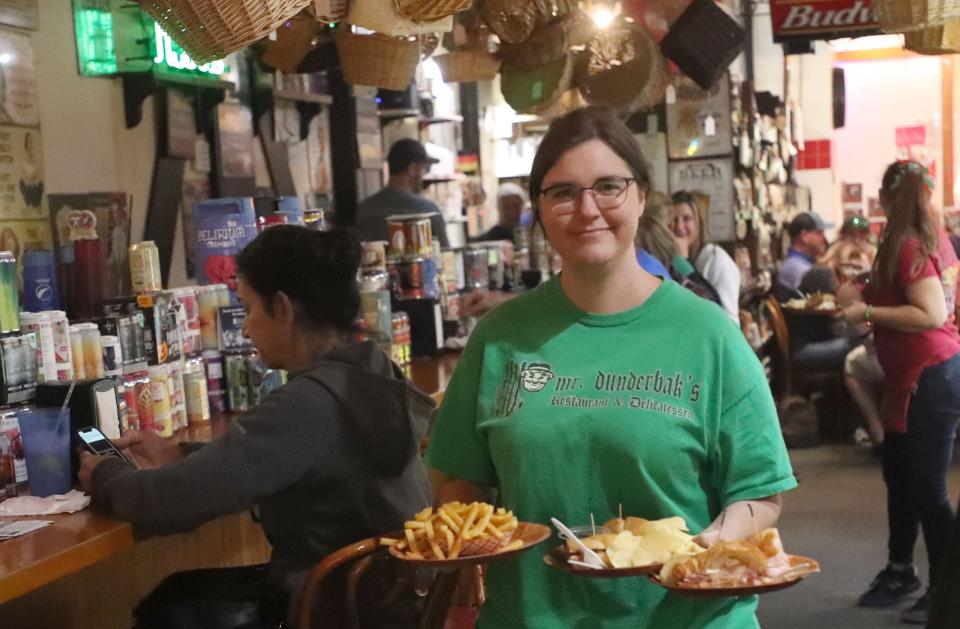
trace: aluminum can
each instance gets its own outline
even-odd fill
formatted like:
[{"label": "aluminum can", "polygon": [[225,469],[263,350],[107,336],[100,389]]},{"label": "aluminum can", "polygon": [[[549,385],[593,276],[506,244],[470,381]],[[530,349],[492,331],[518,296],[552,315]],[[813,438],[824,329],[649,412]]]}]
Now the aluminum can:
[{"label": "aluminum can", "polygon": [[203,352],[202,356],[207,382],[208,396],[211,412],[217,412],[222,413],[227,410],[226,403],[226,386],[224,376],[222,355],[217,350],[208,350]]},{"label": "aluminum can", "polygon": [[170,379],[165,368],[159,365],[149,367],[149,384],[152,402],[154,431],[162,437],[171,437],[174,433],[173,420],[170,393]]},{"label": "aluminum can", "polygon": [[386,257],[387,241],[364,241],[362,245],[361,267],[365,272],[386,271]]},{"label": "aluminum can", "polygon": [[214,350],[218,348],[218,322],[217,322],[219,303],[218,289],[214,286],[203,286],[198,288],[197,296],[198,306],[198,314],[200,329],[202,350]]},{"label": "aluminum can", "polygon": [[156,431],[156,425],[154,421],[155,413],[154,414],[153,396],[150,378],[142,376],[135,380],[134,385],[136,396],[135,406],[136,406],[139,423],[139,430],[146,431]]},{"label": "aluminum can", "polygon": [[86,372],[84,358],[83,329],[80,324],[74,324],[69,326],[70,342],[73,372],[76,380],[82,380],[86,378]]},{"label": "aluminum can", "polygon": [[154,241],[144,241],[130,245],[129,254],[132,287],[135,293],[142,293],[162,290],[162,282],[159,251]]},{"label": "aluminum can", "polygon": [[240,354],[230,354],[224,356],[224,368],[226,380],[228,408],[232,412],[245,412],[250,409],[249,374],[247,356]]},{"label": "aluminum can", "polygon": [[80,333],[82,344],[84,375],[86,379],[100,378],[104,377],[104,368],[102,350],[100,339],[100,333],[97,325],[93,323],[81,323],[74,326]]},{"label": "aluminum can", "polygon": [[123,355],[120,340],[118,336],[105,335],[100,337],[100,341],[102,357],[104,376],[116,379],[122,377],[123,369]]},{"label": "aluminum can", "polygon": [[16,477],[11,440],[0,430],[0,501],[17,496]]},{"label": "aluminum can", "polygon": [[463,252],[465,276],[465,289],[470,290],[485,288],[489,288],[489,283],[488,254],[486,245],[472,244],[467,247]]},{"label": "aluminum can", "polygon": [[250,406],[251,408],[259,404],[263,397],[263,393],[262,389],[267,370],[265,365],[256,354],[246,355],[247,363],[248,387],[250,399]]},{"label": "aluminum can", "polygon": [[184,371],[184,385],[187,420],[189,424],[208,422],[211,417],[207,386],[207,381],[202,359],[187,361]]},{"label": "aluminum can", "polygon": [[11,333],[19,330],[19,285],[16,260],[13,254],[7,251],[0,251],[0,333]]},{"label": "aluminum can", "polygon": [[21,324],[23,332],[33,332],[36,336],[37,383],[54,382],[59,380],[56,360],[55,343],[53,327],[53,323],[45,313],[35,313],[23,312],[21,316]]},{"label": "aluminum can", "polygon": [[54,354],[57,367],[57,376],[59,381],[68,381],[74,379],[71,344],[69,328],[70,324],[64,311],[50,311],[45,314],[52,326],[54,342]]},{"label": "aluminum can", "polygon": [[126,408],[126,413],[125,420],[122,426],[123,431],[130,430],[140,430],[139,406],[137,398],[136,383],[136,378],[124,378],[122,389],[123,398]]},{"label": "aluminum can", "polygon": [[183,364],[181,360],[165,365],[170,382],[169,391],[170,389],[172,421],[174,430],[178,430],[187,426],[186,408],[185,401],[185,390],[183,376]]},{"label": "aluminum can", "polygon": [[0,435],[6,435],[10,441],[12,461],[16,483],[22,483],[28,480],[27,470],[19,423],[19,414],[17,409],[0,410]]},{"label": "aluminum can", "polygon": [[174,290],[174,295],[180,307],[180,312],[182,316],[178,316],[178,325],[182,325],[180,332],[182,355],[187,356],[198,356],[202,349],[201,336],[201,325],[197,290],[193,288],[182,288]]}]

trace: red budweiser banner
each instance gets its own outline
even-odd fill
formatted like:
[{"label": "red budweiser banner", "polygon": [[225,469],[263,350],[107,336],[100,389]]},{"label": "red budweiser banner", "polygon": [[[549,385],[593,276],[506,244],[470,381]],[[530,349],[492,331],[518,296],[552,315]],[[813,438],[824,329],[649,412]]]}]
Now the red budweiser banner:
[{"label": "red budweiser banner", "polygon": [[785,42],[801,40],[822,40],[867,35],[879,32],[879,26],[872,5],[872,0],[770,0],[772,25],[775,42]]}]

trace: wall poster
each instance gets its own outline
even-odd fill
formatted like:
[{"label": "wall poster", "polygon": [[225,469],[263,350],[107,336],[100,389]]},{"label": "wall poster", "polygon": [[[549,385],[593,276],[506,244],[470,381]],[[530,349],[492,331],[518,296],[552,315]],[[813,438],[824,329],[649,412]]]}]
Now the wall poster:
[{"label": "wall poster", "polygon": [[45,219],[47,215],[44,192],[44,173],[40,130],[9,126],[0,126],[0,220],[15,219]]},{"label": "wall poster", "polygon": [[31,42],[28,36],[5,29],[0,29],[0,124],[9,124],[28,127],[40,127],[37,86]]},{"label": "wall poster", "polygon": [[674,162],[670,163],[670,193],[685,190],[709,196],[709,202],[706,213],[707,241],[735,241],[735,208],[733,178],[733,158],[715,158]]},{"label": "wall poster", "polygon": [[673,80],[676,97],[673,103],[668,102],[666,107],[668,148],[670,159],[683,159],[732,154],[731,104],[730,81],[729,73],[725,73],[717,84],[708,91],[702,89],[688,77],[676,76]]}]

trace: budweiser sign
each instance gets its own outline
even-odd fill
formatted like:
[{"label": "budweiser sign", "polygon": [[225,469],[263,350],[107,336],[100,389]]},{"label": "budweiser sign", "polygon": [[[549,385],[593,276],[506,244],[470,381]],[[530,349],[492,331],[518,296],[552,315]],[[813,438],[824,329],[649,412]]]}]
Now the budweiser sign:
[{"label": "budweiser sign", "polygon": [[776,42],[803,40],[830,39],[861,36],[879,32],[879,25],[870,0],[770,0],[774,38]]}]

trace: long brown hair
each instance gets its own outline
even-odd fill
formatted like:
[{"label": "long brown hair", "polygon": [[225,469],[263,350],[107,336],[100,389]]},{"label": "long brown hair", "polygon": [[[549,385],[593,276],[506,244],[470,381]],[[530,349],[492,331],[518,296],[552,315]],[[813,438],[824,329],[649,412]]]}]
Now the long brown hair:
[{"label": "long brown hair", "polygon": [[887,223],[874,264],[873,273],[876,290],[897,286],[900,252],[905,241],[910,238],[916,238],[919,242],[918,252],[910,274],[917,274],[926,259],[939,247],[939,232],[929,213],[928,195],[931,189],[929,177],[925,168],[916,162],[896,162],[888,167],[883,177],[881,192],[887,199]]},{"label": "long brown hair", "polygon": [[673,213],[670,197],[665,194],[657,192],[650,192],[647,197],[644,212],[640,219],[637,235],[637,246],[644,249],[669,268],[677,251],[676,241],[672,232],[668,226],[672,219]]},{"label": "long brown hair", "polygon": [[694,191],[683,190],[675,192],[672,196],[672,203],[674,206],[686,204],[692,211],[697,221],[698,229],[698,241],[695,248],[691,246],[688,257],[691,260],[696,259],[699,252],[706,243],[706,227],[704,202],[705,194]]}]

